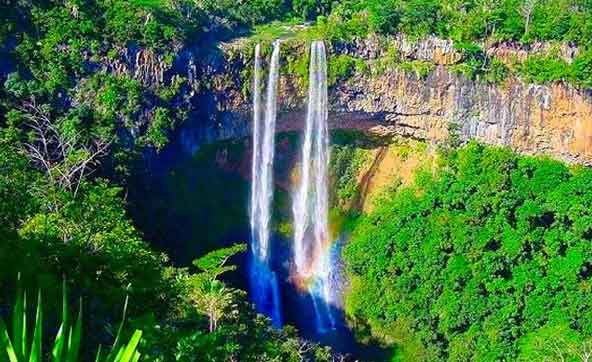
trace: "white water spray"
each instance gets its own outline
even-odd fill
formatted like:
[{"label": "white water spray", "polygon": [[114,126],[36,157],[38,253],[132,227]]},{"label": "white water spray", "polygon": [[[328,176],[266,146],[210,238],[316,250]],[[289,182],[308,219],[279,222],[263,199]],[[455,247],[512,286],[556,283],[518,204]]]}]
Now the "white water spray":
[{"label": "white water spray", "polygon": [[311,46],[309,77],[308,104],[302,154],[302,160],[299,183],[294,195],[293,205],[294,223],[294,262],[297,276],[305,281],[312,299],[315,310],[318,331],[323,333],[329,323],[334,328],[334,322],[330,308],[334,305],[334,294],[331,287],[332,261],[327,257],[331,243],[328,224],[328,178],[329,146],[327,96],[327,76],[326,53],[324,43],[320,41],[314,41]]},{"label": "white water spray", "polygon": [[260,44],[255,47],[255,63],[253,88],[253,148],[250,223],[251,227],[251,246],[252,258],[250,275],[252,295],[258,311],[271,317],[273,324],[277,327],[281,326],[281,312],[279,290],[276,274],[270,269],[270,233],[271,207],[273,199],[273,171],[275,126],[277,113],[277,96],[279,72],[279,62],[280,44],[276,41],[272,54],[267,84],[265,111],[262,115],[261,102],[261,86],[260,81],[261,73]]}]

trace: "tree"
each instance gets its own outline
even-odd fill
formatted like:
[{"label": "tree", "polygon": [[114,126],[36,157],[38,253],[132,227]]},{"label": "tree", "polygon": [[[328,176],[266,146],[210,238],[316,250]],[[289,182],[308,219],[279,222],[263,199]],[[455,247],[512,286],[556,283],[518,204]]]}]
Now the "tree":
[{"label": "tree", "polygon": [[226,311],[234,305],[235,298],[237,290],[226,286],[222,281],[218,280],[219,276],[227,272],[235,270],[237,266],[231,265],[226,265],[227,261],[233,256],[246,250],[246,244],[235,244],[233,246],[213,251],[194,261],[193,264],[202,271],[190,277],[190,281],[193,287],[189,297],[192,302],[197,306],[198,310],[206,315],[209,321],[209,331],[213,332],[217,329],[219,321]]},{"label": "tree", "polygon": [[321,15],[328,15],[331,9],[332,1],[330,0],[294,0],[292,3],[293,11],[304,19],[308,20],[312,20]]},{"label": "tree", "polygon": [[17,111],[13,111],[10,116],[13,120],[19,118],[23,121],[25,129],[28,133],[28,141],[23,144],[24,148],[32,163],[45,172],[48,178],[50,185],[60,187],[76,195],[86,175],[92,172],[99,162],[101,157],[106,155],[110,143],[97,136],[87,140],[83,137],[81,131],[70,125],[67,118],[57,122],[53,121],[50,114],[51,110],[47,105],[38,105],[34,97],[28,101],[24,101]]},{"label": "tree", "polygon": [[520,12],[521,14],[524,18],[524,36],[527,37],[529,32],[529,27],[531,20],[531,18],[539,0],[523,0],[520,7]]}]

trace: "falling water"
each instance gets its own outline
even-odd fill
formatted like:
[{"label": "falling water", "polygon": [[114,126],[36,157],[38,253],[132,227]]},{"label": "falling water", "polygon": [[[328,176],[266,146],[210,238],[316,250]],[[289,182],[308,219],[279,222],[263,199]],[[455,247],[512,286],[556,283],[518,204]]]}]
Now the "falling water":
[{"label": "falling water", "polygon": [[331,243],[328,225],[328,177],[329,147],[327,97],[327,80],[326,57],[324,43],[320,41],[314,41],[311,46],[309,77],[308,104],[302,154],[302,160],[299,184],[295,192],[293,203],[294,225],[294,255],[295,271],[297,278],[301,280],[310,294],[315,308],[317,331],[322,332],[326,330],[328,326],[334,327],[335,323],[330,309],[334,304],[334,295],[331,281],[332,277],[332,263],[330,249]]},{"label": "falling water", "polygon": [[280,44],[276,41],[272,54],[267,84],[265,111],[262,115],[261,102],[261,67],[260,44],[255,47],[255,63],[253,87],[253,147],[250,221],[251,227],[251,249],[252,257],[250,269],[251,294],[258,311],[271,317],[274,326],[281,326],[281,313],[279,291],[277,277],[270,267],[270,232],[271,208],[273,196],[273,179],[274,139],[277,110],[277,95],[278,85]]}]

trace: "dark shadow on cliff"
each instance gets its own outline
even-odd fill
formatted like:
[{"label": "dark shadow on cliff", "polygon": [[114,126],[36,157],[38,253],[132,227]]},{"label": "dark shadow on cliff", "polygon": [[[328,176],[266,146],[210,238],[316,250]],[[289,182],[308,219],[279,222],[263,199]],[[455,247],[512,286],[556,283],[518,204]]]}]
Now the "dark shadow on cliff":
[{"label": "dark shadow on cliff", "polygon": [[366,200],[370,183],[376,173],[378,168],[386,155],[388,149],[387,146],[382,146],[379,150],[367,172],[363,175],[356,193],[352,201],[352,209],[357,210],[361,210]]},{"label": "dark shadow on cliff", "polygon": [[249,233],[247,209],[249,184],[240,175],[242,164],[243,145],[230,143],[221,148],[205,145],[194,157],[186,157],[182,154],[168,163],[171,153],[153,161],[146,174],[134,178],[130,186],[129,197],[132,217],[148,239],[156,246],[167,253],[176,265],[188,265],[194,259],[212,250],[237,242],[247,242]]},{"label": "dark shadow on cliff", "polygon": [[[212,250],[237,242],[249,242],[250,237],[248,211],[250,199],[251,149],[249,138],[210,144],[195,145],[196,151],[192,155],[191,150],[176,142],[157,154],[148,155],[144,160],[144,167],[137,169],[131,179],[128,196],[132,218],[148,240],[159,249],[165,251],[176,265],[189,265],[192,260]],[[274,169],[275,192],[273,224],[284,222],[291,217],[290,194],[290,176],[297,154],[298,137],[294,134],[282,134],[276,136],[276,151]]]}]

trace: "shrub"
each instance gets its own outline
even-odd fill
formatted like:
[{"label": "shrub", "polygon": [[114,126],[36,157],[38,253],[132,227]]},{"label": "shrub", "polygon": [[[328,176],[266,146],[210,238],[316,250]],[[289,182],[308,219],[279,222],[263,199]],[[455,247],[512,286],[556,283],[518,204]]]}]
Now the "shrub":
[{"label": "shrub", "polygon": [[584,51],[576,57],[572,65],[573,69],[573,77],[576,83],[577,84],[583,87],[592,88],[592,49]]},{"label": "shrub", "polygon": [[356,69],[357,61],[354,57],[347,55],[337,55],[329,58],[328,70],[328,74],[327,81],[329,86],[334,85],[337,81],[346,79],[353,75]]},{"label": "shrub", "polygon": [[432,70],[434,69],[435,65],[431,62],[420,60],[412,60],[410,61],[405,61],[399,64],[399,67],[403,70],[409,72],[414,72],[418,78],[422,79],[427,77]]},{"label": "shrub", "polygon": [[174,122],[170,115],[168,110],[164,108],[159,107],[156,108],[147,132],[146,137],[147,141],[152,145],[158,150],[160,150],[168,143],[169,139],[169,133],[174,126]]},{"label": "shrub", "polygon": [[530,55],[526,61],[518,66],[518,73],[528,82],[542,84],[558,81],[566,81],[572,79],[572,70],[568,64],[563,60],[555,56],[537,55]]},{"label": "shrub", "polygon": [[490,60],[485,75],[485,80],[491,83],[495,84],[499,84],[506,80],[509,74],[509,70],[505,63],[498,59],[495,58]]},{"label": "shrub", "polygon": [[333,2],[329,0],[293,0],[292,3],[292,8],[295,13],[296,14],[304,19],[310,20],[314,19],[320,15],[329,15]]},{"label": "shrub", "polygon": [[353,147],[349,145],[334,145],[331,150],[331,179],[335,181],[332,187],[334,200],[332,200],[332,204],[338,207],[345,207],[356,195],[358,191],[358,179],[359,173],[368,158],[368,154],[365,150]]}]

